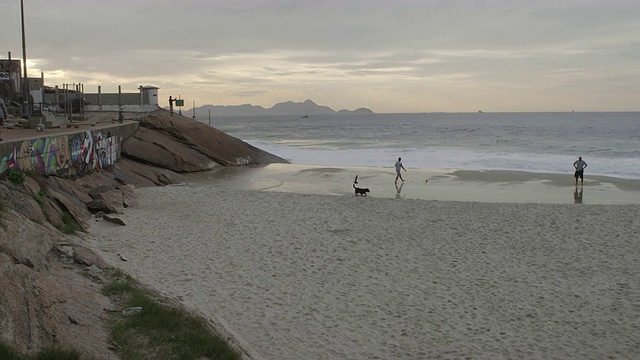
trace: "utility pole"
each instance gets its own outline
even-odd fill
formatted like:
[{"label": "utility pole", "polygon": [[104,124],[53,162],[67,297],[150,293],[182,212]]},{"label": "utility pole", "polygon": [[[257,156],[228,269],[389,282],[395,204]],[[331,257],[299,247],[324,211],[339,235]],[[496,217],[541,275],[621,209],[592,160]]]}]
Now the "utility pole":
[{"label": "utility pole", "polygon": [[26,42],[25,30],[24,9],[24,2],[25,1],[21,0],[21,9],[22,31],[22,39],[23,61],[23,70],[24,74],[23,83],[23,115],[30,116],[30,109],[31,105],[29,88],[27,70]]}]

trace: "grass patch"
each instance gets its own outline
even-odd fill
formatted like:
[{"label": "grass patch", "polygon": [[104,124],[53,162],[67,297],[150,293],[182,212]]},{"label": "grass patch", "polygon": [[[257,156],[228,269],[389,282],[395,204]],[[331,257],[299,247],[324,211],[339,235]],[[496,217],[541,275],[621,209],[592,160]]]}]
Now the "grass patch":
[{"label": "grass patch", "polygon": [[160,303],[154,299],[154,295],[149,291],[143,289],[129,276],[118,270],[112,270],[111,274],[113,281],[102,289],[103,294],[109,296],[115,301],[120,301],[123,308],[141,307],[141,311],[127,316],[119,312],[114,314],[110,320],[110,328],[113,343],[118,346],[118,354],[123,359],[141,360],[146,359],[198,359],[204,357],[208,359],[225,360],[239,360],[241,356],[222,339],[212,334],[204,319],[195,316],[181,309]]},{"label": "grass patch", "polygon": [[9,347],[4,344],[0,343],[0,359],[13,360],[20,360],[24,359],[24,356],[23,356],[13,349]]},{"label": "grass patch", "polygon": [[44,205],[44,201],[46,197],[46,193],[44,190],[40,190],[38,193],[33,195],[33,197],[38,203],[41,207]]},{"label": "grass patch", "polygon": [[68,234],[73,234],[81,229],[80,225],[78,224],[70,213],[65,212],[62,217],[62,221],[63,223],[60,229],[63,233]]},{"label": "grass patch", "polygon": [[68,350],[57,348],[46,348],[33,355],[25,355],[18,352],[4,344],[0,342],[0,359],[7,360],[79,360],[83,359],[80,354],[80,353],[74,350]]}]

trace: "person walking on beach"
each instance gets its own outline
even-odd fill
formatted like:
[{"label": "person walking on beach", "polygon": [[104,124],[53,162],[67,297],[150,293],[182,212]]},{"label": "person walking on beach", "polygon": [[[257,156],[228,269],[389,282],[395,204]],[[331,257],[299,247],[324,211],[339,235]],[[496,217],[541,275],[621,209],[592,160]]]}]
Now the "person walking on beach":
[{"label": "person walking on beach", "polygon": [[402,161],[401,163],[401,158],[399,157],[397,162],[395,163],[396,173],[397,175],[395,181],[396,183],[399,177],[404,183],[404,180],[401,175],[401,170],[404,170],[406,173],[406,169],[403,166]]},{"label": "person walking on beach", "polygon": [[587,166],[587,163],[583,160],[581,156],[579,156],[577,160],[573,163],[573,165],[575,169],[574,178],[575,176],[575,183],[577,186],[578,182],[578,178],[580,178],[581,182],[581,186],[583,183],[583,176],[584,170]]},{"label": "person walking on beach", "polygon": [[3,127],[8,116],[8,112],[4,101],[1,96],[0,99],[0,141],[3,141],[2,134],[2,127]]}]

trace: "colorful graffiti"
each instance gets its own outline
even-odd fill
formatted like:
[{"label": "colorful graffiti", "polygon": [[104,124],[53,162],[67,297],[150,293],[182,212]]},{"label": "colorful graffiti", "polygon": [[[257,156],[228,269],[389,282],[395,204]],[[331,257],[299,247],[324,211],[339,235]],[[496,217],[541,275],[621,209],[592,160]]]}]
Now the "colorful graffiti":
[{"label": "colorful graffiti", "polygon": [[108,132],[96,130],[70,135],[61,135],[21,141],[15,145],[9,153],[2,154],[0,161],[0,174],[9,169],[17,169],[25,171],[34,171],[46,174],[55,174],[68,173],[71,168],[77,174],[83,174],[92,170],[108,169],[118,159],[119,147],[118,137]]}]

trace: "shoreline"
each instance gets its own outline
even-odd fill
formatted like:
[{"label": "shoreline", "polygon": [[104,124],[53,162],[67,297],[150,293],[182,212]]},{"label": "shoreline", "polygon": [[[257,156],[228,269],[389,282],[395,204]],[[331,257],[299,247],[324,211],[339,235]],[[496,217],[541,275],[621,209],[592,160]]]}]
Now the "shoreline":
[{"label": "shoreline", "polygon": [[585,177],[584,185],[576,185],[572,174],[538,173],[520,171],[500,170],[415,169],[409,168],[403,175],[405,182],[394,183],[395,173],[393,168],[316,166],[288,164],[271,164],[266,166],[243,168],[224,168],[208,172],[188,175],[190,182],[217,186],[223,189],[252,190],[307,194],[342,195],[353,195],[353,179],[358,175],[358,187],[366,187],[370,189],[369,197],[407,199],[509,203],[580,204],[640,204],[640,180],[617,178],[597,175]]}]

